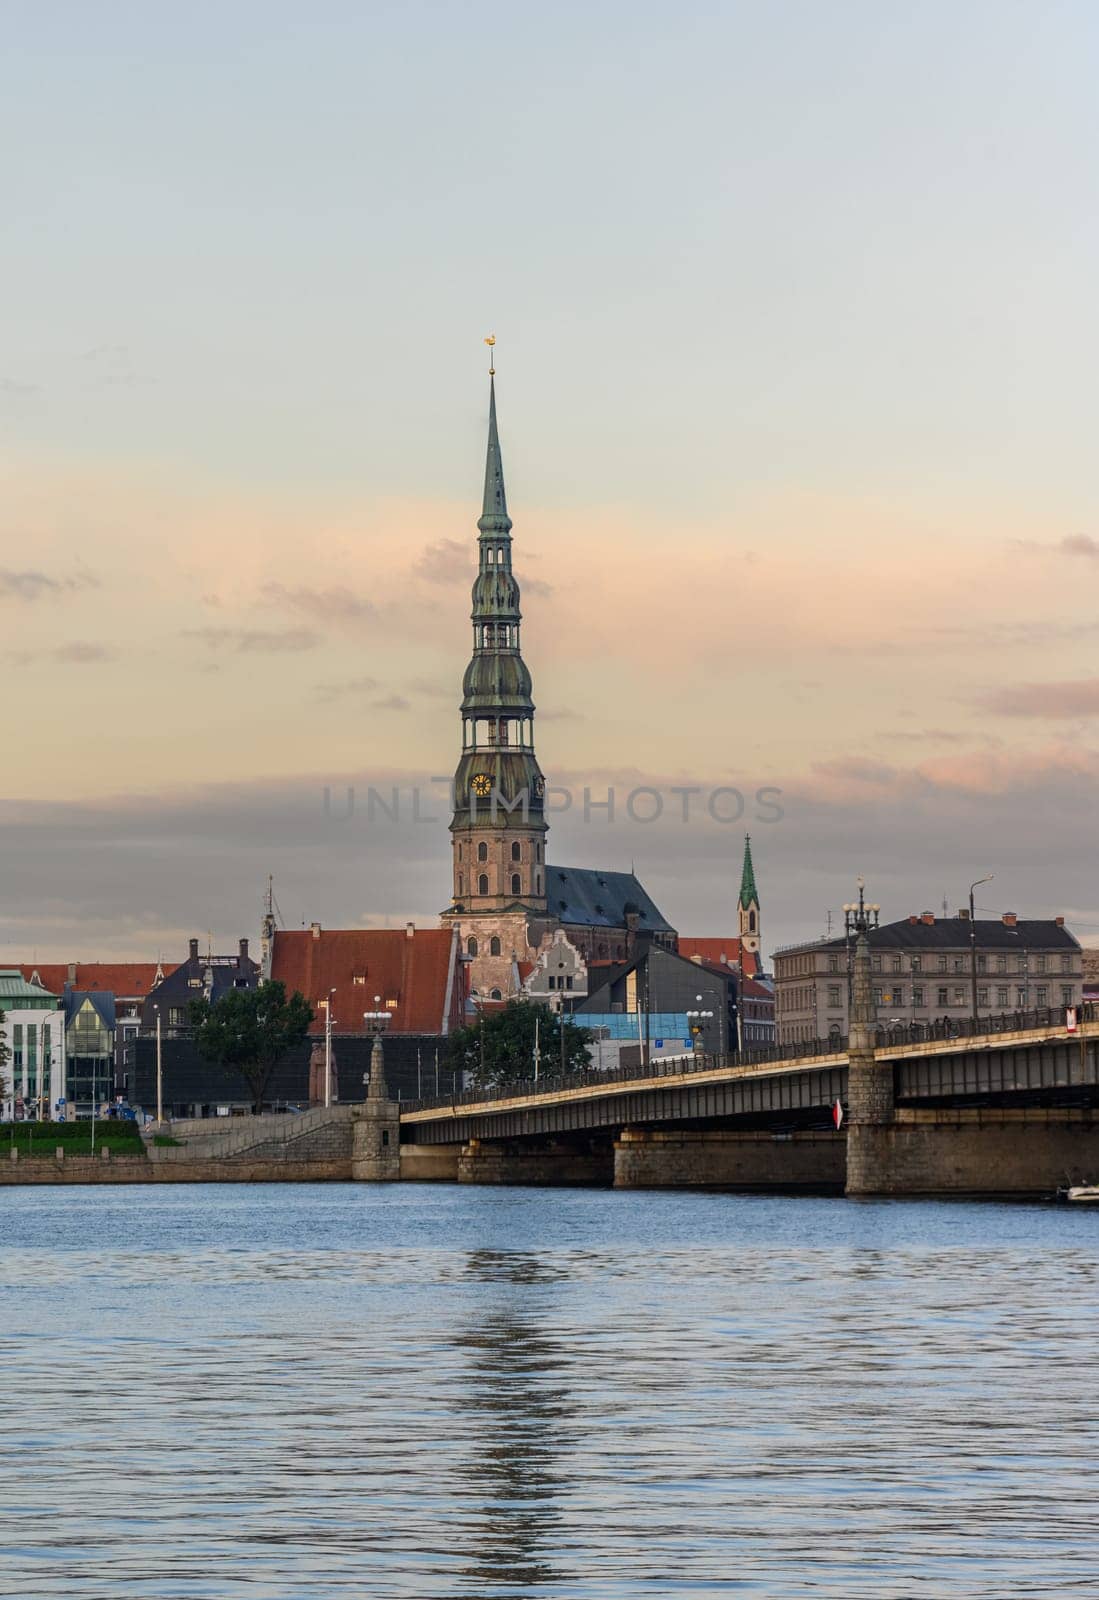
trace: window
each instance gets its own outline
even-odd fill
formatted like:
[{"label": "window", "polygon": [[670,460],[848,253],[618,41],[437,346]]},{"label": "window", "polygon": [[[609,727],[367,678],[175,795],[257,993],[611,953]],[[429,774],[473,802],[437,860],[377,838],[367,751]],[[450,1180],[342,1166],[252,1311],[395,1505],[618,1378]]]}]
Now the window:
[{"label": "window", "polygon": [[754,910],[749,911],[749,931],[754,933],[756,930],[756,914]]},{"label": "window", "polygon": [[518,896],[521,892],[521,879],[518,873],[511,874],[511,893]]},{"label": "window", "polygon": [[168,1011],[168,1024],[172,1027],[184,1027],[186,1015],[185,1008],[181,1007],[170,1007]]},{"label": "window", "polygon": [[989,1002],[989,991],[987,987],[978,988],[978,1007],[987,1007]]},{"label": "window", "polygon": [[494,988],[489,995],[492,1000],[498,1000],[502,999],[501,991],[497,988]]},{"label": "window", "polygon": [[490,955],[498,957],[501,953],[501,942],[498,936],[493,936],[490,940]]},{"label": "window", "polygon": [[1061,972],[1066,973],[1072,971],[1072,959],[1071,954],[1062,954],[1061,961]]},{"label": "window", "polygon": [[952,970],[956,973],[963,973],[966,969],[966,962],[964,957],[955,955],[953,961]]},{"label": "window", "polygon": [[552,990],[556,989],[557,981],[556,977],[553,975],[549,975],[547,981],[548,988]]},{"label": "window", "polygon": [[876,972],[881,972],[882,968],[882,958],[879,954],[872,957],[872,970]]},{"label": "window", "polygon": [[1036,1005],[1042,1009],[1048,1005],[1048,985],[1038,985],[1036,991]]},{"label": "window", "polygon": [[457,845],[457,859],[460,863],[463,858],[463,847],[460,840]]},{"label": "window", "polygon": [[478,940],[474,937],[470,937],[467,942],[467,954],[471,957],[476,957],[478,953]]},{"label": "window", "polygon": [[923,1008],[925,1003],[924,996],[924,990],[922,986],[917,986],[913,988],[912,997],[912,1003],[914,1008]]},{"label": "window", "polygon": [[488,877],[484,874],[480,874],[478,880],[478,892],[481,896],[489,894]]},{"label": "window", "polygon": [[834,954],[829,956],[828,961],[828,969],[830,973],[834,973],[838,972],[838,956]]},{"label": "window", "polygon": [[919,954],[913,954],[911,961],[911,971],[914,973],[921,971],[921,958]]},{"label": "window", "polygon": [[512,861],[517,862],[521,860],[521,847],[519,841],[513,841],[511,847],[511,857]]},{"label": "window", "polygon": [[356,985],[361,986],[365,985],[366,979],[366,973],[357,973],[353,975],[353,984]]},{"label": "window", "polygon": [[542,891],[542,877],[540,872],[537,872],[535,878],[535,892],[540,895]]},{"label": "window", "polygon": [[458,894],[459,898],[464,897],[464,875],[460,873],[458,875]]},{"label": "window", "polygon": [[1008,990],[1006,986],[998,986],[996,991],[997,997],[997,1005],[1002,1009],[1006,1009],[1008,1002]]},{"label": "window", "polygon": [[996,966],[996,970],[999,975],[1007,972],[1007,957],[1003,954],[997,955]]},{"label": "window", "polygon": [[1047,956],[1044,954],[1038,954],[1036,957],[1036,970],[1040,973],[1045,973],[1047,969]]},{"label": "window", "polygon": [[902,969],[902,962],[899,954],[892,957],[892,972],[899,973]]},{"label": "window", "polygon": [[1025,988],[1020,986],[1016,991],[1016,1005],[1017,1009],[1025,1009],[1027,1005],[1027,994]]},{"label": "window", "polygon": [[976,955],[976,965],[978,973],[984,973],[987,969],[987,956],[981,952]]},{"label": "window", "polygon": [[873,989],[873,998],[875,1006],[880,1006],[882,1002],[882,990],[879,986]]},{"label": "window", "polygon": [[940,955],[938,959],[938,971],[941,973],[948,971],[948,961],[946,955]]},{"label": "window", "polygon": [[1066,1007],[1073,1005],[1073,990],[1071,986],[1066,985],[1061,987],[1061,1003]]},{"label": "window", "polygon": [[571,991],[573,988],[573,977],[567,974],[564,980],[566,990]]},{"label": "window", "polygon": [[944,1006],[948,1005],[948,989],[944,987],[939,987],[937,991],[937,1005]]},{"label": "window", "polygon": [[486,841],[479,841],[477,848],[477,858],[479,862],[485,862],[488,858],[488,849]]},{"label": "window", "polygon": [[836,984],[828,986],[828,1005],[831,1007],[838,1007],[841,1003],[841,992],[840,985]]},{"label": "window", "polygon": [[904,1006],[904,994],[903,987],[899,986],[894,986],[892,993],[892,1003],[895,1007],[900,1008]]},{"label": "window", "polygon": [[965,990],[960,987],[955,987],[953,991],[953,1004],[960,1006],[965,1004]]}]

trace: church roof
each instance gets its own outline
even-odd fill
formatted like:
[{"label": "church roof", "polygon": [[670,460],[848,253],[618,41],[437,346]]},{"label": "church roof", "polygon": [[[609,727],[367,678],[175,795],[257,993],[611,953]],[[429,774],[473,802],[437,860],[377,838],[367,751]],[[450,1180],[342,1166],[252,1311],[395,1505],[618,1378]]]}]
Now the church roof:
[{"label": "church roof", "polygon": [[625,928],[627,913],[637,911],[639,932],[675,932],[633,873],[546,866],[547,911],[567,925]]}]

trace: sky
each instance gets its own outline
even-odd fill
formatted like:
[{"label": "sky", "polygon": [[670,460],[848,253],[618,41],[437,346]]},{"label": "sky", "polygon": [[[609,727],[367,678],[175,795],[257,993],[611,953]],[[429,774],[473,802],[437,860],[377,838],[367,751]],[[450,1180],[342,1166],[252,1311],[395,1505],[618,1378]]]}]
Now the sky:
[{"label": "sky", "polygon": [[862,872],[886,917],[962,904],[975,878],[988,914],[1066,915],[1084,942],[1099,942],[1093,813],[1099,762],[1097,397],[1099,242],[1099,11],[1082,3],[559,4],[141,4],[0,0],[4,332],[0,348],[0,626],[8,709],[0,820],[0,960],[172,956],[193,933],[227,946],[256,929],[269,872],[287,925],[432,924],[450,894],[444,787],[456,759],[488,404],[484,335],[494,331],[500,426],[542,766],[572,804],[552,818],[551,861],[635,870],[682,933],[732,931],[744,829],[752,831],[767,948],[825,932]]}]

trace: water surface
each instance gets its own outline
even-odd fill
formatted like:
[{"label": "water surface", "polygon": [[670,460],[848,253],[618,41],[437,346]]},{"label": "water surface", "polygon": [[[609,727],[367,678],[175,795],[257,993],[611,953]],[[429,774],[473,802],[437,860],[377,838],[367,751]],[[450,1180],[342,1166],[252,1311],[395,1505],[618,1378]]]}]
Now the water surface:
[{"label": "water surface", "polygon": [[370,1600],[457,1597],[631,1600],[640,1597],[1023,1597],[1099,1594],[1095,1334],[1099,1300],[1099,1216],[1047,1207],[398,1185],[186,1186],[5,1189],[0,1279],[0,1595],[27,1600]]}]

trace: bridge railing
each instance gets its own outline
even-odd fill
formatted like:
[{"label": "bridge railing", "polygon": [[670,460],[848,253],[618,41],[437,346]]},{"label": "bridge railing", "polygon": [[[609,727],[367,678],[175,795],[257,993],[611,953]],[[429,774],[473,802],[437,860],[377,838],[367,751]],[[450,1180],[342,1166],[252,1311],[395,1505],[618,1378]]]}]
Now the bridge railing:
[{"label": "bridge railing", "polygon": [[[552,1073],[487,1087],[474,1086],[445,1095],[400,1101],[402,1112],[451,1108],[455,1111],[464,1106],[557,1094],[574,1090],[687,1075],[728,1067],[762,1068],[791,1061],[846,1053],[847,1036],[834,1034],[825,1038],[756,1047],[722,1056],[698,1053],[688,1058],[653,1060],[646,1063],[603,1070],[591,1068],[564,1074]],[[984,1037],[1045,1028],[1065,1028],[1065,1008],[1047,1008],[1006,1012],[976,1019],[939,1018],[929,1022],[877,1027],[875,1038],[877,1048],[884,1048],[973,1037]],[[1079,1023],[1099,1021],[1099,1005],[1087,1002],[1076,1010]]]}]

